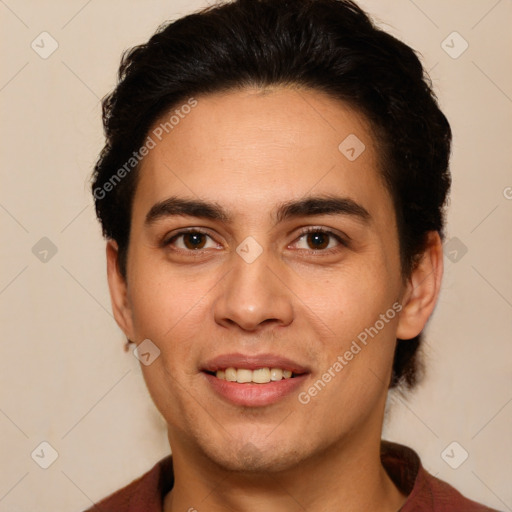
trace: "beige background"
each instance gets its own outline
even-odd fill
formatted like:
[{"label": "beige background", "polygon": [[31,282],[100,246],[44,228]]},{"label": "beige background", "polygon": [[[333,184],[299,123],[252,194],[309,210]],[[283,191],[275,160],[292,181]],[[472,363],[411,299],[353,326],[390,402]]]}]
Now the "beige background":
[{"label": "beige background", "polygon": [[[112,319],[105,277],[104,248],[88,188],[88,178],[102,143],[99,99],[113,87],[121,51],[146,40],[160,23],[207,4],[200,0],[140,1],[46,1],[0,0],[1,43],[3,51],[0,79],[1,155],[0,223],[1,227],[0,303],[2,335],[0,366],[0,512],[79,511],[147,470],[168,451],[164,425],[146,393],[136,358],[122,350],[123,337]],[[393,397],[384,436],[416,448],[429,471],[459,488],[464,494],[501,510],[512,510],[511,470],[512,360],[512,174],[511,170],[512,94],[512,2],[508,0],[366,0],[361,2],[387,29],[420,51],[454,131],[453,180],[448,238],[457,237],[447,249],[445,281],[439,305],[428,330],[426,353],[429,373],[423,385],[406,400],[400,396]],[[30,47],[33,40],[45,30],[58,42],[58,49],[45,60]],[[470,454],[467,461],[453,470],[440,455],[455,440]],[[58,452],[58,459],[47,469],[42,469],[30,455],[45,440]],[[441,45],[454,30],[470,45],[459,58],[452,58]],[[32,253],[32,248],[43,236],[50,239],[58,251],[43,262],[45,243]],[[447,39],[452,54],[462,48],[462,39]],[[464,256],[454,244],[467,246]],[[460,448],[455,448],[454,459],[461,456]]]}]

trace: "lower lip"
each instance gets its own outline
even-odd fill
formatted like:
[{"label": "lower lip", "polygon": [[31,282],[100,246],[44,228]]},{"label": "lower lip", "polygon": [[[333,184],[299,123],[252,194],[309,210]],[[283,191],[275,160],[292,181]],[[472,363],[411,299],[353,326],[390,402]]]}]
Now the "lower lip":
[{"label": "lower lip", "polygon": [[284,398],[298,389],[304,382],[307,376],[306,374],[278,381],[273,381],[264,384],[232,382],[217,378],[216,376],[204,372],[205,377],[215,392],[223,398],[233,404],[248,407],[259,407],[273,404]]}]

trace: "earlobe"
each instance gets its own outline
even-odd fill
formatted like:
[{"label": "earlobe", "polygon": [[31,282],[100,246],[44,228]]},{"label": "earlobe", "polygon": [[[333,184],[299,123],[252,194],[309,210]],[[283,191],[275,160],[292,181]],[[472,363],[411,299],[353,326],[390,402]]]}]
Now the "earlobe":
[{"label": "earlobe", "polygon": [[114,317],[120,328],[129,339],[133,339],[134,334],[133,329],[132,313],[128,298],[128,294],[127,283],[125,278],[120,271],[118,257],[119,252],[117,243],[113,240],[108,240],[106,247],[107,269],[108,282],[110,294]]},{"label": "earlobe", "polygon": [[442,243],[438,232],[433,231],[428,233],[426,248],[408,280],[405,292],[402,299],[403,308],[400,314],[397,330],[397,339],[411,339],[418,335],[424,328],[435,307],[439,295],[443,271],[443,252]]}]

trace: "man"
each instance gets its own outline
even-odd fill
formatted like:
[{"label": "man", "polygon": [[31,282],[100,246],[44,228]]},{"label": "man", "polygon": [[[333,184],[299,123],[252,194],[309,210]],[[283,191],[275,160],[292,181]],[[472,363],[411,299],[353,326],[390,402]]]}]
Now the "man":
[{"label": "man", "polygon": [[104,102],[104,120],[107,142],[96,166],[92,193],[107,242],[108,278],[115,318],[129,341],[136,344],[149,392],[167,423],[172,456],[158,463],[150,472],[96,506],[100,510],[131,511],[321,511],[325,510],[434,511],[480,511],[491,510],[462,497],[455,489],[427,474],[413,450],[380,440],[387,392],[395,386],[414,387],[421,365],[417,355],[423,329],[436,304],[442,276],[443,210],[450,183],[448,168],[451,133],[416,56],[409,47],[376,28],[355,3],[333,0],[238,0],[172,22],[123,58],[118,87]]}]

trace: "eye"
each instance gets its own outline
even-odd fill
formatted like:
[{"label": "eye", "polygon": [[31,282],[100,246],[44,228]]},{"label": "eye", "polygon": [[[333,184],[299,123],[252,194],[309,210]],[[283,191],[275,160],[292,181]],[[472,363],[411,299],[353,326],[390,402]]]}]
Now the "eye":
[{"label": "eye", "polygon": [[326,252],[336,251],[339,246],[347,246],[347,243],[338,235],[330,231],[318,228],[309,228],[303,232],[296,243],[297,248],[307,250]]},{"label": "eye", "polygon": [[[217,245],[207,233],[197,230],[189,230],[187,231],[182,231],[165,240],[163,244],[165,246],[172,246],[177,249],[185,251],[192,251],[218,247]],[[210,241],[210,245],[206,244]]]}]

